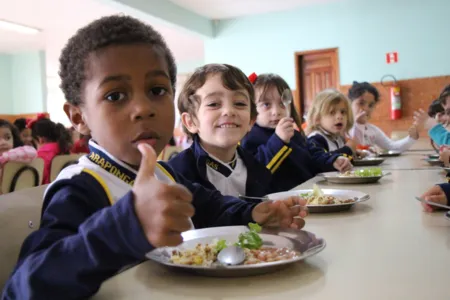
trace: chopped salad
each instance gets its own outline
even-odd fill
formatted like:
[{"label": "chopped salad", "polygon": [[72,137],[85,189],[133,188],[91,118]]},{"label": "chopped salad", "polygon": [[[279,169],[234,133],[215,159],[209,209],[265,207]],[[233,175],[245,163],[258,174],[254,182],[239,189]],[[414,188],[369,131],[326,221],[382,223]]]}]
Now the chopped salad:
[{"label": "chopped salad", "polygon": [[[243,248],[246,256],[243,264],[247,265],[291,259],[299,255],[299,253],[293,250],[286,248],[282,248],[262,247],[263,241],[259,234],[261,231],[261,226],[253,222],[248,224],[250,230],[248,232],[242,233],[238,236],[238,240],[235,245]],[[194,249],[182,250],[173,250],[170,261],[175,264],[201,266],[210,267],[217,263],[217,256],[222,250],[229,246],[226,240],[222,239],[213,241],[211,244],[197,244]]]}]

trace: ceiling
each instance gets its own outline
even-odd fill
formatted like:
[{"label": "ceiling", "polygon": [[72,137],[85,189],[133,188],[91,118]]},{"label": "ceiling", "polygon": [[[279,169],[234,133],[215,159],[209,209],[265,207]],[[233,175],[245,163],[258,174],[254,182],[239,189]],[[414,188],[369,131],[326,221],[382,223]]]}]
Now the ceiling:
[{"label": "ceiling", "polygon": [[168,0],[184,8],[211,19],[223,19],[239,17],[249,15],[266,13],[287,10],[302,6],[323,3],[335,2],[340,0]]},{"label": "ceiling", "polygon": [[[102,16],[121,13],[118,9],[95,0],[0,0],[0,19],[9,21],[41,29],[41,33],[34,35],[21,34],[0,29],[0,53],[11,53],[27,51],[46,50],[47,74],[54,77],[57,73],[59,55],[67,40],[75,33],[77,29]],[[204,55],[202,38],[161,24],[150,24],[163,35],[178,62],[202,60]]]}]

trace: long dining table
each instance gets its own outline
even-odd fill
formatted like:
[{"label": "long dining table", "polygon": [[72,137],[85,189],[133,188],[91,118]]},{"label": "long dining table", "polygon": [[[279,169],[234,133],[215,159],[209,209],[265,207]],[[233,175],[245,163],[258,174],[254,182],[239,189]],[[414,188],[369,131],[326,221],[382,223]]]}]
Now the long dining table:
[{"label": "long dining table", "polygon": [[432,299],[450,299],[450,221],[445,216],[445,211],[424,213],[419,202],[415,198],[434,185],[445,181],[445,173],[438,167],[431,166],[423,159],[434,152],[424,143],[423,149],[418,147],[404,153],[399,157],[387,158],[381,168],[390,170],[391,175],[382,178],[378,183],[353,185],[328,184],[320,177],[315,177],[295,189],[310,189],[315,183],[324,188],[359,190],[370,195],[370,200],[354,205],[352,209],[346,212],[322,214],[310,214],[306,219],[305,229],[326,240],[327,247],[318,254],[278,272],[257,276],[233,278],[210,278],[172,271],[152,261],[146,261],[107,280],[92,299],[164,299],[168,300],[187,299],[267,300],[272,299],[339,299],[354,300],[409,299],[413,300]]}]

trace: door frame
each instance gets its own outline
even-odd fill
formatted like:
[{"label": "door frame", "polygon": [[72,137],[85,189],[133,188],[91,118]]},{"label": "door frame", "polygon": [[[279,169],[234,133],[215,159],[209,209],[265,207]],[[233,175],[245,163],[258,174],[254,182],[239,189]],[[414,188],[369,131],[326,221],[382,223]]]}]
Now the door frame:
[{"label": "door frame", "polygon": [[300,64],[303,56],[308,55],[315,54],[319,54],[329,52],[334,52],[335,55],[332,63],[336,68],[336,88],[339,89],[340,87],[340,80],[339,57],[339,48],[329,48],[314,50],[300,51],[294,53],[295,57],[295,68],[296,90],[296,95],[297,103],[294,103],[297,108],[298,106],[299,113],[301,118],[303,117],[302,96],[301,98],[302,92],[302,79],[300,75],[301,67],[300,69]]}]

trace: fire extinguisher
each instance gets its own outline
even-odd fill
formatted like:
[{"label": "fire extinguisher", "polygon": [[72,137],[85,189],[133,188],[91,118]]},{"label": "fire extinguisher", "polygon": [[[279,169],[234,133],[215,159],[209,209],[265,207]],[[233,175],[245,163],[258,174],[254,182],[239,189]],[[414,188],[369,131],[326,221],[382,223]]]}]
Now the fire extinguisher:
[{"label": "fire extinguisher", "polygon": [[401,89],[396,79],[393,75],[386,75],[381,78],[381,83],[383,86],[387,86],[383,83],[383,79],[387,77],[392,77],[393,79],[393,83],[389,85],[390,99],[390,104],[391,111],[390,109],[391,120],[397,120],[401,118],[402,117],[401,104]]}]

